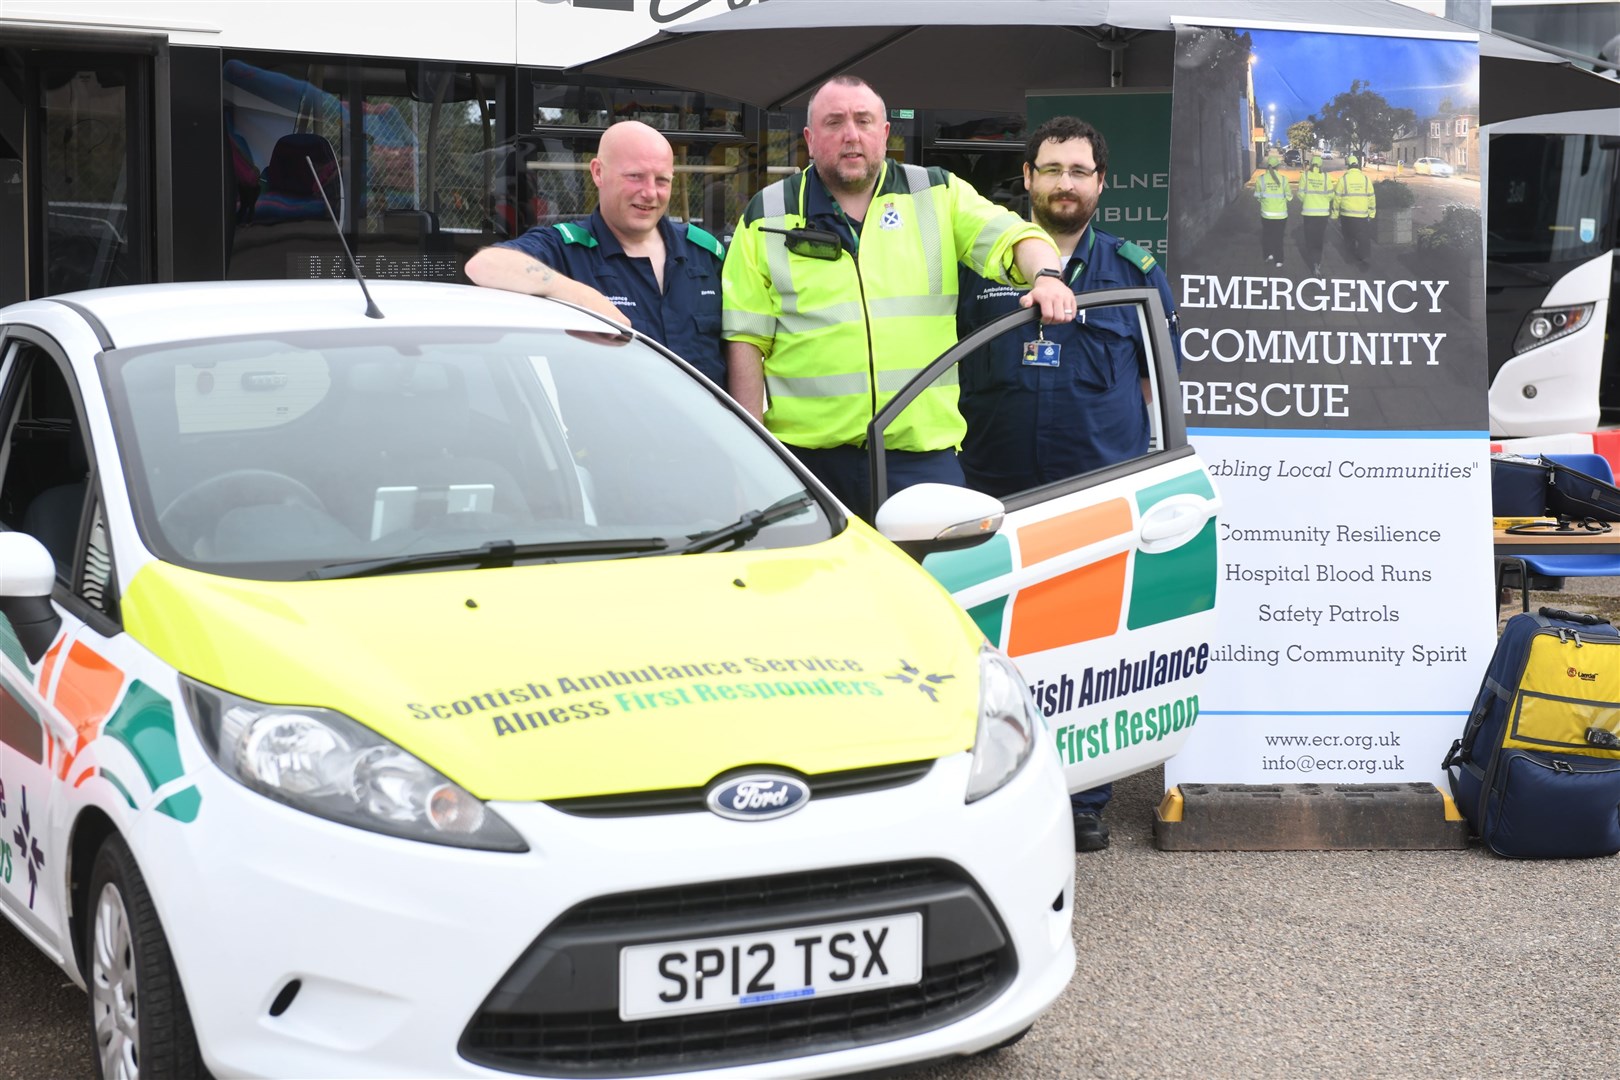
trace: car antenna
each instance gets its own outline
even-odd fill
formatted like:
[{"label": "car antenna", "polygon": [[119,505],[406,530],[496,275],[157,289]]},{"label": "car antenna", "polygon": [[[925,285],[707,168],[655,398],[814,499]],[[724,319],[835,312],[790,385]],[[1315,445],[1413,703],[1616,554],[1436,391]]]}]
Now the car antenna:
[{"label": "car antenna", "polygon": [[305,159],[310,169],[321,197],[335,228],[348,264],[366,299],[367,305],[365,313],[367,318],[382,319],[384,315],[375,303],[364,280],[363,276],[342,232],[340,223],[327,196],[324,184],[311,158],[306,154]]}]

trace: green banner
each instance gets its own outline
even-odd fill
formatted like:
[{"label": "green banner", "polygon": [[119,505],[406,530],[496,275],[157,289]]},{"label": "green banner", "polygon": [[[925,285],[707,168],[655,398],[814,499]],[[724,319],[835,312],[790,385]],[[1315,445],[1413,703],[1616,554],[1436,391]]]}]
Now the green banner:
[{"label": "green banner", "polygon": [[1102,134],[1108,146],[1107,184],[1095,218],[1100,228],[1146,249],[1168,267],[1168,210],[1172,96],[1169,90],[1101,89],[1056,92],[1032,92],[1027,96],[1028,132],[1052,117],[1070,114],[1088,122]]}]

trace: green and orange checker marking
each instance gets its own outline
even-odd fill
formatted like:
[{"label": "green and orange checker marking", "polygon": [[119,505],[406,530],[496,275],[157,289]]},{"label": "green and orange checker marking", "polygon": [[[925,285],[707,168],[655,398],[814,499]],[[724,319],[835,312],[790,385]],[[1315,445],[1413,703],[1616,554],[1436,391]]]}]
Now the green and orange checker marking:
[{"label": "green and orange checker marking", "polygon": [[[1149,553],[1136,548],[1136,519],[1162,501],[1178,495],[1215,496],[1206,474],[1196,470],[1137,492],[1135,515],[1125,496],[1014,527],[969,550],[928,556],[924,567],[961,601],[986,637],[1015,657],[1112,636],[1121,629],[1137,630],[1213,608],[1217,576],[1215,524],[1211,518],[1193,539],[1167,552]],[[1065,562],[1077,563],[1074,569],[1062,569]]]},{"label": "green and orange checker marking", "polygon": [[[37,763],[48,765],[60,780],[67,781],[77,759],[97,738],[108,738],[125,745],[152,792],[181,778],[184,772],[176,737],[174,710],[168,699],[138,679],[130,679],[122,669],[87,644],[61,635],[43,657],[37,675],[27,666],[9,622],[0,615],[0,652],[32,680],[42,697],[50,691],[53,673],[57,675],[53,701],[59,715],[73,729],[74,737],[52,736],[41,719],[14,689],[8,692],[4,677],[0,675],[0,740]],[[183,823],[195,820],[200,804],[201,794],[188,783],[161,800],[154,809]],[[133,810],[137,808],[136,796],[121,778],[101,764],[78,769],[70,783],[77,788],[94,776],[106,780]]]}]

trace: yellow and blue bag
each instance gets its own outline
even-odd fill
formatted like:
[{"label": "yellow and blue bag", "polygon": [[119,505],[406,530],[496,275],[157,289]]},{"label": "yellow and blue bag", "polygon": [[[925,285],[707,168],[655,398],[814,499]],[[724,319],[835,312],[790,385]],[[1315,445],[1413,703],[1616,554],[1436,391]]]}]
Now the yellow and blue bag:
[{"label": "yellow and blue bag", "polygon": [[1516,615],[1506,624],[1461,737],[1454,742],[1444,761],[1454,800],[1474,833],[1498,855],[1523,858],[1580,858],[1620,853],[1620,631],[1603,618],[1542,607],[1539,612]]}]

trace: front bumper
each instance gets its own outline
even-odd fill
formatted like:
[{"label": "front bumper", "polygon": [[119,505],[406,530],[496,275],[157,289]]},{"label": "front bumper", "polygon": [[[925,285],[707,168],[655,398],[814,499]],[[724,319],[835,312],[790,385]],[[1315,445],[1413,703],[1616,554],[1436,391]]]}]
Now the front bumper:
[{"label": "front bumper", "polygon": [[[1062,778],[1053,756],[1039,752],[1021,774],[997,794],[965,806],[969,754],[953,755],[907,786],[813,801],[797,814],[766,822],[734,822],[704,812],[584,819],[541,804],[496,804],[532,847],[526,855],[491,854],[395,840],[321,821],[258,797],[216,774],[205,782],[203,813],[188,827],[133,838],[159,907],[208,1065],[221,1076],[636,1076],[667,1072],[731,1080],[826,1076],[984,1050],[1029,1025],[1061,992],[1073,972],[1071,826]],[[950,990],[922,994],[945,1005],[864,1002],[859,1023],[802,1025],[793,1040],[749,1046],[722,1032],[719,1051],[696,1023],[697,1040],[677,1037],[637,1060],[638,1035],[616,1019],[616,969],[602,970],[623,941],[679,938],[695,925],[714,935],[764,923],[806,925],[874,909],[925,911],[925,926],[991,928],[979,943],[926,936],[924,988],[949,981]],[[546,1010],[563,1001],[604,1050],[570,1057],[547,1047]],[[730,894],[722,909],[649,907],[638,915],[638,898]],[[750,903],[736,882],[806,882],[782,902]],[[706,1023],[725,1025],[803,1006],[788,1002],[708,1015]],[[580,936],[580,912],[604,912],[610,918]],[[901,876],[885,884],[852,868],[888,868]],[[974,969],[944,974],[957,961]],[[963,915],[978,903],[985,917]],[[843,1008],[835,996],[816,1004]]]}]

